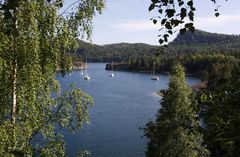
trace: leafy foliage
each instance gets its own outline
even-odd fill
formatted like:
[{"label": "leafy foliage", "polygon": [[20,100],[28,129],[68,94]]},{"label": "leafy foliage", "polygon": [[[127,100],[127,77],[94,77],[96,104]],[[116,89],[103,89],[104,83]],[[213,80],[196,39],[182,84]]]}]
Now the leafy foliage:
[{"label": "leafy foliage", "polygon": [[218,81],[215,85],[215,87],[211,89],[199,94],[201,99],[201,104],[203,108],[202,111],[202,117],[204,121],[205,127],[205,141],[208,148],[212,153],[212,156],[221,157],[236,157],[240,155],[239,147],[240,137],[240,130],[239,126],[240,122],[240,106],[239,102],[240,94],[240,88],[239,80],[240,76],[239,70],[239,66],[234,69],[232,73],[233,77],[227,82],[223,83],[222,81]]},{"label": "leafy foliage", "polygon": [[[88,122],[88,109],[94,103],[90,96],[78,89],[74,88],[61,94],[59,84],[55,77],[56,69],[60,67],[63,73],[71,68],[71,59],[69,53],[77,47],[76,41],[79,36],[86,35],[91,36],[91,21],[96,12],[100,12],[104,5],[102,0],[86,0],[74,2],[69,9],[75,8],[73,13],[66,10],[60,13],[63,6],[63,0],[33,0],[27,1],[21,0],[17,1],[11,0],[0,1],[0,101],[0,137],[0,156],[65,156],[64,145],[60,129],[66,128],[72,131],[78,131],[84,122]],[[40,136],[44,138],[44,142],[38,142]],[[54,92],[56,97],[51,96]]]}]

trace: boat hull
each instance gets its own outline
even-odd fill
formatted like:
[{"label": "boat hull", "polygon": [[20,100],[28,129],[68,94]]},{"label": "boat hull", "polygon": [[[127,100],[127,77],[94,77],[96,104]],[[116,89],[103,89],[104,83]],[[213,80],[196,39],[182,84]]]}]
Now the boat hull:
[{"label": "boat hull", "polygon": [[150,78],[152,79],[150,80],[154,80],[158,81],[159,79],[159,77],[155,76]]}]

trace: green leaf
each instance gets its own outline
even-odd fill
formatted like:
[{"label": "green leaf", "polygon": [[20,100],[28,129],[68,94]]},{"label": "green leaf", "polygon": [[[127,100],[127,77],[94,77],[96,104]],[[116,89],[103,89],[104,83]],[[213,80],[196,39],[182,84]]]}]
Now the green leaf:
[{"label": "green leaf", "polygon": [[193,7],[193,1],[191,0],[187,2],[187,5],[191,7]]},{"label": "green leaf", "polygon": [[164,40],[160,39],[159,41],[160,45],[164,43]]},{"label": "green leaf", "polygon": [[168,18],[173,17],[175,13],[175,9],[167,9],[166,11]]},{"label": "green leaf", "polygon": [[162,19],[161,24],[162,25],[164,25],[166,23],[167,19]]},{"label": "green leaf", "polygon": [[173,25],[177,26],[182,22],[176,19],[174,20],[173,21]]},{"label": "green leaf", "polygon": [[154,18],[153,23],[156,24],[157,22],[156,18],[155,20]]},{"label": "green leaf", "polygon": [[165,27],[167,29],[172,29],[172,27],[170,23],[171,22],[166,22]]},{"label": "green leaf", "polygon": [[164,41],[167,42],[168,42],[168,38],[169,36],[170,35],[166,34],[162,37],[164,37]]},{"label": "green leaf", "polygon": [[149,7],[149,11],[152,11],[155,7],[155,3],[152,3]]},{"label": "green leaf", "polygon": [[172,35],[173,33],[173,31],[169,30],[168,33]]},{"label": "green leaf", "polygon": [[196,11],[196,8],[194,7],[189,8],[193,11]]},{"label": "green leaf", "polygon": [[187,13],[187,12],[186,8],[181,8],[181,11],[180,15],[181,19],[184,19],[186,17]]},{"label": "green leaf", "polygon": [[161,15],[163,13],[163,9],[159,9],[158,11]]},{"label": "green leaf", "polygon": [[179,6],[181,6],[185,3],[182,1],[181,1],[179,2]]},{"label": "green leaf", "polygon": [[190,11],[188,15],[190,20],[193,21],[194,21],[194,12],[192,11]]}]

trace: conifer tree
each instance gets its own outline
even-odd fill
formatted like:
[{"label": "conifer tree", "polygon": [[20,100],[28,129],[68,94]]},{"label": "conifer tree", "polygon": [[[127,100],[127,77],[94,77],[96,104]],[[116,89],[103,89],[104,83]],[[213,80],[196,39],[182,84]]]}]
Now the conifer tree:
[{"label": "conifer tree", "polygon": [[169,88],[163,92],[163,98],[161,104],[161,108],[159,111],[155,122],[151,121],[148,123],[145,129],[145,135],[149,140],[147,149],[146,153],[147,157],[199,157],[208,156],[209,152],[202,146],[202,136],[199,130],[199,119],[196,110],[196,102],[192,100],[193,94],[191,90],[188,86],[185,79],[184,70],[181,65],[177,64],[174,67],[171,73]]}]

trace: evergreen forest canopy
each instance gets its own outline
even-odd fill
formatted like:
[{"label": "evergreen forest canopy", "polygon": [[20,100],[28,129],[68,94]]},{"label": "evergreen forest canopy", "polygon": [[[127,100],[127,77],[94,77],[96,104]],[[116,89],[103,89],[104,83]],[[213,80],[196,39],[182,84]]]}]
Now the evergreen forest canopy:
[{"label": "evergreen forest canopy", "polygon": [[[170,72],[172,66],[176,63],[181,63],[185,67],[186,73],[201,75],[205,79],[209,79],[214,71],[216,79],[220,79],[230,77],[227,69],[238,66],[240,55],[240,35],[229,35],[204,32],[206,31],[197,30],[193,33],[188,31],[184,34],[179,34],[175,40],[169,43],[168,47],[161,47],[139,43],[133,44],[124,43],[104,45],[102,46],[85,43],[77,50],[77,54],[73,58],[77,60],[77,58],[87,58],[88,61],[99,62],[114,62],[113,66],[115,70],[140,71],[149,72],[153,70],[153,64],[157,73],[163,73]],[[111,71],[112,65],[108,64],[105,68]]]},{"label": "evergreen forest canopy", "polygon": [[196,54],[221,54],[234,56],[238,58],[240,57],[240,35],[229,35],[213,33],[209,33],[201,30],[197,30],[193,33],[187,31],[185,34],[179,34],[174,41],[170,42],[167,48],[157,46],[140,43],[132,44],[126,43],[122,43],[105,45],[101,46],[83,42],[84,41],[79,41],[81,46],[78,48],[76,56],[73,58],[84,58],[91,62],[109,62],[114,61],[116,62],[127,61],[130,59],[137,59],[146,56],[160,55],[165,57],[168,56],[182,56]]}]

